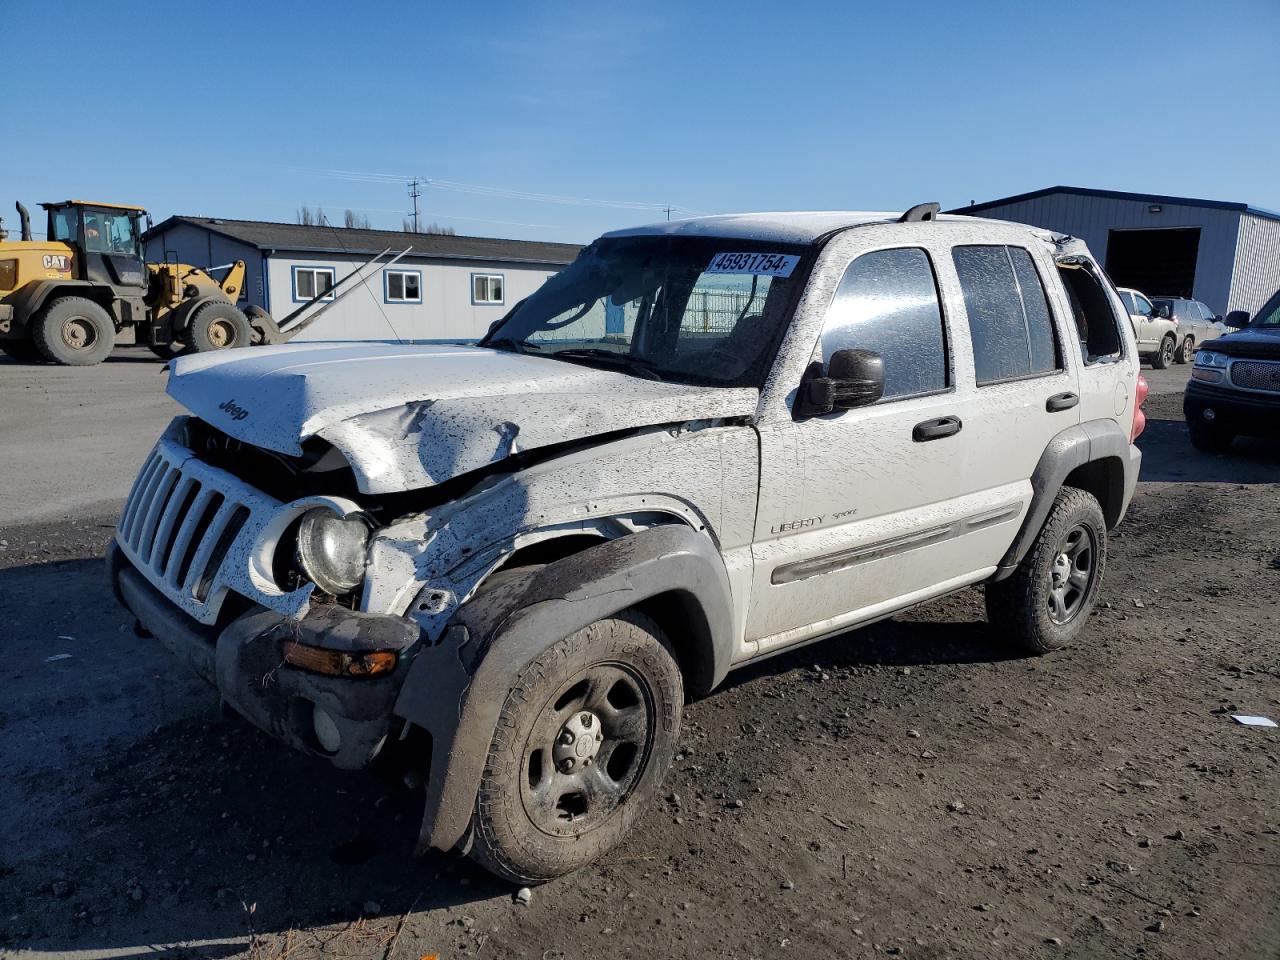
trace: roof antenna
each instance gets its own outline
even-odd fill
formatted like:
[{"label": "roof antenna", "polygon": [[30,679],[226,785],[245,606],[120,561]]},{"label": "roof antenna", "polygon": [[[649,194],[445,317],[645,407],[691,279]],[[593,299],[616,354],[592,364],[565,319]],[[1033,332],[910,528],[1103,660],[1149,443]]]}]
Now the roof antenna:
[{"label": "roof antenna", "polygon": [[924,222],[936,220],[940,210],[940,204],[936,202],[929,202],[915,205],[909,209],[898,219],[898,223]]}]

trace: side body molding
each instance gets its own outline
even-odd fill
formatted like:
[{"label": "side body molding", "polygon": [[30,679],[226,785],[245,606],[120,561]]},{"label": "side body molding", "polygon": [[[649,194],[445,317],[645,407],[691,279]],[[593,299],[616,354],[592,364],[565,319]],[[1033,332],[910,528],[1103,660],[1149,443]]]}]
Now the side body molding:
[{"label": "side body molding", "polygon": [[1097,485],[1094,491],[1102,502],[1108,528],[1114,528],[1122,519],[1135,490],[1142,456],[1119,423],[1108,418],[1081,423],[1060,432],[1048,444],[1031,477],[1033,489],[1032,502],[1017,537],[1001,560],[993,579],[1000,580],[1010,576],[1030,549],[1045,521],[1059,491],[1073,471],[1090,464],[1099,465],[1092,478]]},{"label": "side body molding", "polygon": [[729,670],[733,647],[730,586],[723,562],[711,538],[684,525],[672,524],[648,529],[593,547],[494,588],[463,605],[437,645],[424,648],[415,656],[395,705],[394,713],[426,730],[432,737],[431,763],[418,851],[453,848],[465,837],[496,722],[506,696],[526,666],[550,645],[595,621],[630,607],[669,603],[683,629],[669,636],[693,692],[706,692],[718,684]]}]

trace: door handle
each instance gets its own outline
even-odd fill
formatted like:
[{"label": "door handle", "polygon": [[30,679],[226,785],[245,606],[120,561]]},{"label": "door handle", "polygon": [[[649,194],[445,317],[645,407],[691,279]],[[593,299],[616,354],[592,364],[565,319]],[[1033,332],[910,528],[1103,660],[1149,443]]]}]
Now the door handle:
[{"label": "door handle", "polygon": [[925,442],[943,438],[957,434],[961,430],[962,424],[959,418],[954,416],[949,416],[929,420],[919,423],[913,428],[912,439],[916,442]]},{"label": "door handle", "polygon": [[1049,397],[1046,402],[1046,410],[1049,412],[1058,412],[1070,409],[1076,406],[1079,402],[1079,396],[1072,392],[1063,392]]}]

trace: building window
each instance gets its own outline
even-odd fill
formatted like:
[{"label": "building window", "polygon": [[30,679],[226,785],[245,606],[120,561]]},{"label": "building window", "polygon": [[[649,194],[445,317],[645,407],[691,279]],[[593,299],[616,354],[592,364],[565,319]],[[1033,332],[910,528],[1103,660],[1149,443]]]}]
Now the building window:
[{"label": "building window", "polygon": [[478,274],[472,274],[472,303],[480,305],[500,305],[504,303],[504,278],[502,274]]},{"label": "building window", "polygon": [[958,246],[953,249],[952,256],[963,292],[973,349],[976,379],[979,386],[1025,377],[1049,374],[1064,367],[1058,351],[1046,295],[1029,252],[1021,247],[988,246]]},{"label": "building window", "polygon": [[293,284],[293,302],[298,303],[305,303],[322,294],[322,300],[329,301],[334,299],[333,289],[335,285],[335,269],[331,267],[306,267],[294,266],[292,270]]},{"label": "building window", "polygon": [[384,270],[384,298],[386,303],[422,303],[421,282],[421,275],[420,271],[400,270]]}]

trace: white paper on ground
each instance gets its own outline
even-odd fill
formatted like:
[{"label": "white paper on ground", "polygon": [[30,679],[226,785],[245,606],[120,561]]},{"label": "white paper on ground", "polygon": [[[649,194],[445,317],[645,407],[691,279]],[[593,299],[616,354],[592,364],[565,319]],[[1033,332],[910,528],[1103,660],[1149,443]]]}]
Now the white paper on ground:
[{"label": "white paper on ground", "polygon": [[1277,727],[1277,724],[1269,718],[1261,716],[1237,715],[1231,715],[1233,720],[1240,724],[1244,725],[1264,727]]}]

